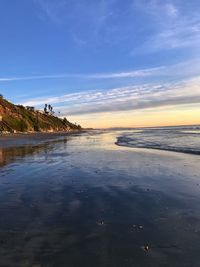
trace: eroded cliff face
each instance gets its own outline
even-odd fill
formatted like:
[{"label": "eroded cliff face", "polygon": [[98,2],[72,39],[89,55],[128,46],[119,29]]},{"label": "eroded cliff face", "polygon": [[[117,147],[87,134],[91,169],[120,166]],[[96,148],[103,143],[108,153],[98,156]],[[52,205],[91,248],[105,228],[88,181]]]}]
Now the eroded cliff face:
[{"label": "eroded cliff face", "polygon": [[45,114],[39,111],[34,111],[28,110],[23,106],[15,105],[4,99],[0,96],[0,132],[34,132],[38,131],[43,132],[54,132],[63,131],[80,130],[81,127],[69,122],[69,121],[61,119],[55,116],[49,114]]}]

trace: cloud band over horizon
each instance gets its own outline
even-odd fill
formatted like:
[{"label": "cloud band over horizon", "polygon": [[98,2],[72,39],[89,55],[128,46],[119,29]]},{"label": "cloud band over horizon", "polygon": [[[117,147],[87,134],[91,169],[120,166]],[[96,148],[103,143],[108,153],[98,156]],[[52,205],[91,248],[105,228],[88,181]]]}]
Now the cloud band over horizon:
[{"label": "cloud band over horizon", "polygon": [[53,104],[55,109],[59,110],[63,116],[68,115],[80,115],[95,113],[100,113],[122,111],[145,109],[171,105],[175,106],[179,105],[200,103],[200,75],[198,77],[180,82],[161,84],[147,84],[111,89],[106,91],[104,90],[99,90],[66,94],[60,97],[38,98],[22,103],[24,105],[31,105],[40,107],[45,103]]}]

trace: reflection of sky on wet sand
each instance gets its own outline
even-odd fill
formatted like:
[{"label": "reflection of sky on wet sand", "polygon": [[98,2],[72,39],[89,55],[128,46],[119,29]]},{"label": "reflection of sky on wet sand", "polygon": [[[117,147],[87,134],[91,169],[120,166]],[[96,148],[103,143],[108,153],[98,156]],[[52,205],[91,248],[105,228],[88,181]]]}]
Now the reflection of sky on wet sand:
[{"label": "reflection of sky on wet sand", "polygon": [[[156,151],[119,147],[114,145],[116,133],[104,133],[103,134],[85,135],[71,137],[68,141],[49,144],[36,149],[28,147],[15,149],[11,152],[1,151],[1,157],[4,164],[0,171],[1,176],[0,187],[0,259],[2,266],[121,266],[184,266],[198,266],[198,252],[200,244],[200,214],[199,157],[169,152]],[[143,248],[147,244],[151,247],[147,253]]]}]

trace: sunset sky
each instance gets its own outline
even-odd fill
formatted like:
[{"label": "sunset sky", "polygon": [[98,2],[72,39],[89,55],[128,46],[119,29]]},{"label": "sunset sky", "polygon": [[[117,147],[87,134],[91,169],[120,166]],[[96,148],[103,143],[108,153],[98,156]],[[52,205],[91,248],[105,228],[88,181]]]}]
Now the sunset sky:
[{"label": "sunset sky", "polygon": [[200,124],[200,4],[199,0],[102,0],[0,0],[0,92],[8,99],[17,104],[29,105],[41,108],[47,103],[52,105],[56,111],[73,122],[79,123],[84,127],[114,127],[149,126],[191,124]]}]

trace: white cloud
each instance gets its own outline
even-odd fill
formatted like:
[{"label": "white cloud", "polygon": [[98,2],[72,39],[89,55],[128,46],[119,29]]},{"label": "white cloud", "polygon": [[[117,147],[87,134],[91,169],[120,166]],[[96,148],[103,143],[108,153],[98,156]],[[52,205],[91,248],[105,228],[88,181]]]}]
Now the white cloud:
[{"label": "white cloud", "polygon": [[[185,103],[200,103],[200,78],[195,78],[193,79],[189,77],[198,77],[200,72],[200,58],[169,66],[165,66],[158,68],[152,68],[141,70],[137,70],[130,72],[95,74],[80,75],[76,76],[75,73],[73,77],[96,79],[117,79],[121,83],[124,79],[129,78],[141,77],[144,83],[140,85],[125,86],[107,90],[91,90],[66,94],[61,96],[50,96],[46,98],[38,98],[25,101],[22,104],[30,106],[42,106],[46,103],[52,104],[56,109],[62,111],[62,114],[74,114],[95,113],[109,111],[115,111],[135,109],[142,109],[159,106],[163,106],[172,104],[177,105]],[[154,82],[145,82],[145,77],[149,76],[154,76],[161,81],[163,77],[168,79],[169,76],[171,80],[178,78],[179,82],[175,81],[170,83],[163,82],[158,83]],[[38,78],[67,77],[66,75],[58,76],[36,76],[37,80]],[[31,77],[24,77],[27,79],[34,79],[35,76]],[[181,79],[186,79],[185,81],[181,81]]]},{"label": "white cloud", "polygon": [[120,78],[126,78],[143,77],[150,76],[158,74],[160,71],[164,69],[164,67],[156,67],[158,68],[154,68],[142,69],[128,72],[110,73],[94,74],[88,75],[89,78],[100,79]]},{"label": "white cloud", "polygon": [[0,82],[3,82],[18,81],[35,80],[50,79],[57,79],[66,78],[70,76],[69,74],[59,74],[57,75],[43,75],[29,76],[13,77],[2,77],[0,78]]},{"label": "white cloud", "polygon": [[26,76],[16,77],[0,77],[0,82],[7,82],[22,81],[37,80],[60,79],[70,78],[81,79],[95,79],[99,80],[108,79],[117,79],[119,80],[129,78],[143,78],[147,77],[170,76],[174,76],[179,77],[182,75],[183,77],[193,75],[197,75],[200,71],[200,58],[195,58],[197,59],[192,59],[181,63],[172,65],[168,65],[157,67],[127,71],[118,72],[104,73],[99,73],[79,74],[73,73],[45,75]]},{"label": "white cloud", "polygon": [[137,85],[112,89],[106,91],[102,90],[88,91],[79,93],[67,94],[60,97],[56,97],[30,100],[23,105],[40,105],[45,103],[49,103],[53,105],[55,109],[60,110],[62,115],[80,115],[92,113],[97,113],[112,112],[134,110],[161,107],[172,105],[174,106],[178,105],[200,103],[200,76],[195,78],[186,80],[181,82],[177,82],[161,84],[153,83],[149,84]]},{"label": "white cloud", "polygon": [[0,78],[0,82],[18,81],[35,80],[54,79],[74,78],[87,79],[104,79],[123,78],[128,78],[143,77],[155,75],[159,73],[164,67],[155,67],[157,68],[152,68],[136,70],[127,72],[106,73],[86,74],[59,74],[47,75],[43,75],[15,77],[4,77]]},{"label": "white cloud", "polygon": [[156,36],[154,37],[154,41],[152,41],[151,45],[150,45],[152,49],[157,49],[155,50],[163,49],[167,49],[194,46],[199,46],[200,44],[200,21],[194,21],[178,23],[160,33]]},{"label": "white cloud", "polygon": [[131,50],[131,55],[135,56],[141,53],[150,53],[159,51],[163,50],[182,49],[187,49],[198,48],[200,44],[200,21],[199,14],[196,10],[185,12],[181,9],[181,5],[177,6],[171,1],[165,1],[165,2],[157,0],[146,1],[142,0],[135,0],[135,1],[142,12],[150,14],[151,17],[148,22],[153,24],[153,31],[146,40],[137,47],[134,47],[132,51]]},{"label": "white cloud", "polygon": [[183,22],[177,23],[168,27],[165,27],[158,32],[158,33],[153,36],[152,36],[144,43],[140,46],[132,50],[131,55],[135,56],[141,53],[148,53],[155,52],[163,50],[168,50],[182,48],[189,48],[191,49],[196,47],[197,49],[200,45],[200,21],[194,20],[189,22]]}]

